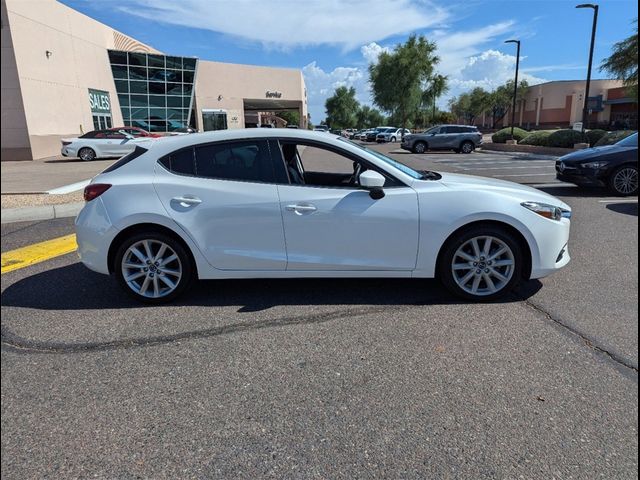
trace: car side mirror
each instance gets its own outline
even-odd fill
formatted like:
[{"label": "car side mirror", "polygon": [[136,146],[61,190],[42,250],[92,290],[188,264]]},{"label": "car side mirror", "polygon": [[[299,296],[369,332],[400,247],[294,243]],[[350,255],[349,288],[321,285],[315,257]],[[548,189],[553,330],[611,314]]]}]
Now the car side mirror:
[{"label": "car side mirror", "polygon": [[369,194],[372,199],[380,199],[385,196],[383,188],[385,182],[385,178],[379,173],[375,171],[371,170],[366,170],[360,174],[359,179],[359,183],[362,188],[369,190]]}]

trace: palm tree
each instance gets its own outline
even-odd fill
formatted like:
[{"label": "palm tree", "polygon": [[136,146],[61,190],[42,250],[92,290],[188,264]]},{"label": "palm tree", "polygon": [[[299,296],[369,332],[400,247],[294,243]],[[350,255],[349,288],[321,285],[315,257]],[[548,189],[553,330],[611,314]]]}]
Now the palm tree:
[{"label": "palm tree", "polygon": [[437,74],[432,77],[428,88],[423,93],[423,103],[432,106],[432,125],[435,121],[436,107],[436,100],[443,95],[450,89],[447,83],[448,77],[440,74]]},{"label": "palm tree", "polygon": [[612,54],[601,64],[600,69],[608,72],[616,78],[622,78],[624,82],[629,88],[630,93],[637,101],[638,97],[638,35],[637,18],[632,22],[636,25],[634,34],[614,45]]}]

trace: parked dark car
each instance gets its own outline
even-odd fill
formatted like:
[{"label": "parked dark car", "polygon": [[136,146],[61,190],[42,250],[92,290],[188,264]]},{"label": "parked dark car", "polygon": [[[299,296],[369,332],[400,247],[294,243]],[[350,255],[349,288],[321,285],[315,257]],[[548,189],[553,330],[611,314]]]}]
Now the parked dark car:
[{"label": "parked dark car", "polygon": [[458,153],[472,153],[474,149],[482,144],[482,135],[475,126],[455,125],[440,125],[427,130],[421,133],[415,134],[405,135],[402,140],[401,148],[416,153],[423,153],[429,150],[452,150]]},{"label": "parked dark car", "polygon": [[366,136],[363,141],[370,142],[375,142],[378,134],[384,131],[388,128],[391,128],[389,127],[381,126],[374,129],[367,131]]},{"label": "parked dark car", "polygon": [[607,187],[612,193],[622,196],[638,195],[638,134],[637,132],[611,145],[603,146],[576,151],[561,157],[556,163],[557,178],[562,181],[582,186]]}]

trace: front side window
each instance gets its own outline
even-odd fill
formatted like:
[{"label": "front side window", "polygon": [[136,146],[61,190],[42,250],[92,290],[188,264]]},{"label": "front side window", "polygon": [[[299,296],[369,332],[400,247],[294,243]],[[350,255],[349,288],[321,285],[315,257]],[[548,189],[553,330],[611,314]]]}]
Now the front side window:
[{"label": "front side window", "polygon": [[240,142],[228,142],[195,147],[196,175],[200,177],[255,182],[274,182],[274,175],[268,148],[266,141],[244,141]]}]

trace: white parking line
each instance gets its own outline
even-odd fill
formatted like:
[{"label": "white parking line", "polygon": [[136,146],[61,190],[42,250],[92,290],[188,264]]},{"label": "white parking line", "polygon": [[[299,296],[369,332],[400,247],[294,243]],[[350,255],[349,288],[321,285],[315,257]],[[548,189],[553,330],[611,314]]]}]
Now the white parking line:
[{"label": "white parking line", "polygon": [[[523,173],[525,174],[507,174],[503,175],[497,174],[498,175],[493,175],[493,177],[521,177],[542,176],[555,176],[555,174],[553,173],[533,173],[529,174]],[[553,186],[558,185],[561,183],[555,184],[554,182]]]},{"label": "white parking line", "polygon": [[519,167],[521,166],[511,167],[490,167],[479,169],[481,168],[461,168],[464,170],[502,170],[525,169],[554,169],[555,172],[555,166],[547,165],[545,166],[525,166]]},{"label": "white parking line", "polygon": [[90,180],[91,179],[87,179],[82,181],[67,185],[61,187],[55,188],[46,192],[48,194],[60,195],[69,193],[77,191],[82,189],[89,184]]},{"label": "white parking line", "polygon": [[639,201],[636,199],[613,199],[609,200],[599,200],[598,203],[636,203]]}]

